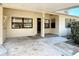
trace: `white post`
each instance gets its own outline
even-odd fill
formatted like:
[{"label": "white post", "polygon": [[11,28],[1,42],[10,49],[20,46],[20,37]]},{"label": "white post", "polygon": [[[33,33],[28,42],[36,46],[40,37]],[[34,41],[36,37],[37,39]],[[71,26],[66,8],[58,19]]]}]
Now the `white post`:
[{"label": "white post", "polygon": [[3,42],[3,7],[0,6],[0,44],[4,43]]},{"label": "white post", "polygon": [[42,12],[42,16],[41,23],[41,37],[44,37],[45,36],[44,29],[44,24],[45,14],[46,13]]}]

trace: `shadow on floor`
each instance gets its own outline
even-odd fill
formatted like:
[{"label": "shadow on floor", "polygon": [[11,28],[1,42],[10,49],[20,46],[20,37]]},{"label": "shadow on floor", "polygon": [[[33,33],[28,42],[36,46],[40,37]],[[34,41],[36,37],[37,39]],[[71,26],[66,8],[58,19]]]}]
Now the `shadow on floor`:
[{"label": "shadow on floor", "polygon": [[[34,39],[40,39],[44,37],[39,36],[41,35],[39,34],[38,34],[34,36],[28,36],[29,38]],[[44,38],[48,38],[54,37],[58,37],[58,35],[54,34],[45,34],[45,37]]]},{"label": "shadow on floor", "polygon": [[79,47],[79,44],[74,43],[74,41],[70,40],[65,42],[65,43],[78,47]]}]

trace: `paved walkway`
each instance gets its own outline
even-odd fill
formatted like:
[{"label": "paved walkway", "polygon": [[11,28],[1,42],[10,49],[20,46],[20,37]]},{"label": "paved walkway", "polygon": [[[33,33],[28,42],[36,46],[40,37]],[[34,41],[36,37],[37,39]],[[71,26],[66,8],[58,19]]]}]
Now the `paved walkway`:
[{"label": "paved walkway", "polygon": [[[3,44],[8,51],[7,54],[9,56],[64,56],[71,55],[73,54],[66,53],[64,53],[68,51],[63,52],[63,50],[62,52],[62,47],[59,47],[60,45],[59,44],[64,42],[67,41],[68,41],[68,40],[62,37],[57,37],[43,38],[35,39],[32,37],[23,37],[19,38],[13,38],[7,39],[5,43]],[[60,48],[61,48],[60,50],[59,48]]]}]

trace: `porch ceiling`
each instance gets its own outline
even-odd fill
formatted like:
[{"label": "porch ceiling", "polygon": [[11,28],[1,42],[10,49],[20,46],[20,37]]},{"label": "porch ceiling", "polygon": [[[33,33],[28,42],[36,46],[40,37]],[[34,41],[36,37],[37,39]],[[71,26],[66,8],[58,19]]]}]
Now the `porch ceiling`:
[{"label": "porch ceiling", "polygon": [[2,5],[4,6],[2,7],[11,8],[24,10],[28,10],[38,12],[43,12],[41,11],[49,12],[53,12],[66,9],[72,8],[78,6],[79,6],[79,3],[3,3]]}]

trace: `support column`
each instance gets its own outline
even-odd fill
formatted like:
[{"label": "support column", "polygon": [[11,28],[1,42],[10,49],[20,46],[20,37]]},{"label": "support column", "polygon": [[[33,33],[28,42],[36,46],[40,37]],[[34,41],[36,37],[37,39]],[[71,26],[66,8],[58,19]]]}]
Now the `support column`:
[{"label": "support column", "polygon": [[45,14],[46,13],[42,12],[42,16],[41,23],[41,37],[45,37],[44,28],[44,24]]},{"label": "support column", "polygon": [[4,43],[3,42],[3,7],[0,6],[0,44]]}]

